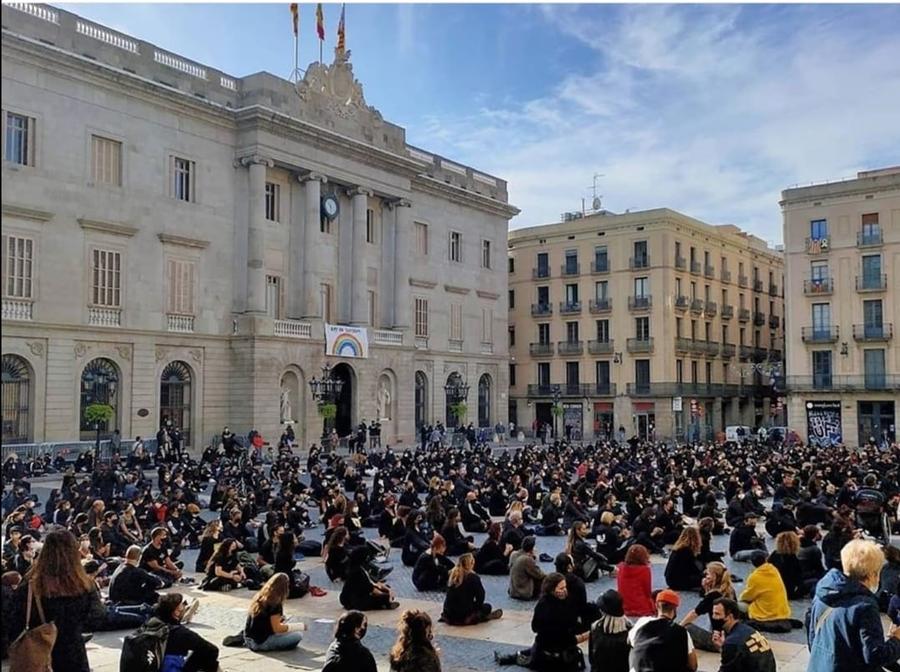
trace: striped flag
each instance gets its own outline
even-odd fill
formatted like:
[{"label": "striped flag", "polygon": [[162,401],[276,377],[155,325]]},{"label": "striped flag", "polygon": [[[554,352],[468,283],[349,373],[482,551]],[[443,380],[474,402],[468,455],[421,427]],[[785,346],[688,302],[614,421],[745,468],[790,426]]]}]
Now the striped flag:
[{"label": "striped flag", "polygon": [[345,6],[342,2],[342,9],[337,31],[337,49],[339,53],[343,53],[345,50]]},{"label": "striped flag", "polygon": [[297,3],[290,3],[290,11],[292,16],[293,32],[296,38],[299,34],[299,11]]},{"label": "striped flag", "polygon": [[323,10],[322,3],[318,3],[316,11],[316,28],[319,40],[324,41],[325,37],[325,30]]}]

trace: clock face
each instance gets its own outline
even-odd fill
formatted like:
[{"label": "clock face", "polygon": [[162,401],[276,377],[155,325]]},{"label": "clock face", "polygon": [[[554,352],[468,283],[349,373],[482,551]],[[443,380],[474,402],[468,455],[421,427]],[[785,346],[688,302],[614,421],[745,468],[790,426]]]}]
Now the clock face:
[{"label": "clock face", "polygon": [[322,202],[322,210],[325,216],[330,219],[334,219],[337,215],[339,210],[339,203],[334,195],[329,194],[323,197]]}]

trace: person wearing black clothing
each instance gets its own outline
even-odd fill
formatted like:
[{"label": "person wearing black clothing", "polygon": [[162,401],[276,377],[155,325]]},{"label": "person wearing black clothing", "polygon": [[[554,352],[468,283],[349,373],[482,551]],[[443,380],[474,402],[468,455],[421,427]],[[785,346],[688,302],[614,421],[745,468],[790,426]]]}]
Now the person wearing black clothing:
[{"label": "person wearing black clothing", "polygon": [[477,498],[477,493],[473,491],[469,491],[466,495],[466,499],[461,508],[463,529],[467,532],[485,532],[490,524],[490,515],[479,502]]},{"label": "person wearing black clothing", "polygon": [[226,538],[220,545],[208,563],[205,578],[199,587],[204,590],[213,591],[228,591],[241,585],[246,581],[246,577],[237,557],[237,543],[234,539]]},{"label": "person wearing black clothing", "polygon": [[563,529],[560,522],[564,517],[564,510],[562,506],[561,497],[557,492],[553,492],[548,496],[543,499],[540,512],[541,518],[541,523],[537,528],[535,533],[539,536],[556,536],[563,533]]},{"label": "person wearing black clothing", "polygon": [[615,522],[615,514],[608,510],[600,513],[598,522],[591,531],[592,536],[597,540],[597,552],[605,556],[610,564],[617,564],[623,560],[627,549],[627,536]]},{"label": "person wearing black clothing", "polygon": [[428,550],[421,554],[417,560],[412,575],[412,582],[419,591],[435,591],[446,590],[450,572],[453,568],[453,562],[446,557],[446,543],[441,535],[435,534]]},{"label": "person wearing black clothing", "polygon": [[809,525],[803,528],[798,555],[801,567],[801,571],[804,583],[809,583],[813,585],[824,576],[826,571],[824,565],[822,552],[817,543],[820,536],[819,528],[815,525]]},{"label": "person wearing black clothing", "polygon": [[351,610],[341,615],[336,625],[334,639],[326,651],[324,665],[321,672],[377,672],[377,666],[374,657],[369,649],[363,645],[361,641],[365,636],[367,629],[367,618],[361,611]]},{"label": "person wearing black clothing", "polygon": [[556,556],[554,563],[556,571],[565,576],[567,591],[567,601],[578,616],[579,622],[578,633],[589,631],[592,623],[600,616],[600,610],[597,604],[588,601],[586,585],[583,580],[574,573],[574,563],[571,557],[565,553],[561,553]]},{"label": "person wearing black clothing", "polygon": [[221,520],[213,520],[206,527],[200,540],[200,547],[195,566],[196,573],[205,573],[207,563],[214,553],[216,545],[220,542],[221,530]]},{"label": "person wearing black clothing", "polygon": [[372,581],[366,570],[366,566],[368,559],[368,548],[359,545],[350,551],[346,578],[340,596],[341,605],[346,609],[354,609],[362,611],[378,609],[394,609],[400,606],[393,598],[393,592],[386,584]]},{"label": "person wearing black clothing", "polygon": [[500,576],[508,574],[510,570],[509,561],[510,554],[513,550],[511,545],[501,546],[500,540],[502,528],[498,522],[493,522],[488,529],[487,538],[484,543],[475,553],[476,570],[479,574]]},{"label": "person wearing black clothing", "polygon": [[750,560],[750,555],[755,551],[761,550],[766,551],[765,541],[757,535],[756,530],[757,514],[751,512],[745,514],[741,522],[735,525],[731,533],[729,541],[729,553],[734,560],[746,562]]},{"label": "person wearing black clothing", "polygon": [[786,503],[781,501],[777,501],[773,503],[772,511],[767,517],[765,528],[768,534],[775,539],[779,533],[787,531],[796,532],[798,525],[793,513]]},{"label": "person wearing black clothing", "polygon": [[711,537],[714,532],[716,523],[713,518],[707,517],[699,519],[698,524],[701,540],[701,549],[699,558],[700,562],[704,565],[710,562],[720,561],[725,557],[725,552],[715,552],[711,550]]},{"label": "person wearing black clothing", "polygon": [[156,576],[139,567],[141,552],[140,547],[133,545],[127,549],[124,560],[113,573],[109,585],[109,600],[115,605],[127,605],[156,604],[159,598],[158,590],[164,587],[163,581]]},{"label": "person wearing black clothing", "polygon": [[216,672],[219,668],[218,656],[219,652],[217,647],[206,640],[200,635],[183,625],[182,620],[186,606],[186,601],[180,593],[169,593],[161,596],[156,606],[156,615],[147,622],[149,627],[156,621],[165,624],[168,628],[168,636],[166,641],[165,656],[187,656],[181,672]]},{"label": "person wearing black clothing", "polygon": [[695,591],[701,588],[703,577],[703,570],[700,563],[700,557],[702,542],[699,530],[695,527],[686,527],[682,532],[672,549],[665,570],[665,577],[667,586],[676,590],[682,590]]},{"label": "person wearing black clothing", "polygon": [[460,626],[477,624],[489,620],[499,619],[502,615],[502,610],[494,610],[490,604],[485,602],[485,592],[480,578],[474,571],[474,556],[470,553],[464,553],[458,560],[451,572],[448,581],[447,593],[444,600],[441,620],[447,624]]},{"label": "person wearing black clothing", "polygon": [[745,622],[741,622],[741,613],[736,601],[720,597],[714,604],[711,618],[715,625],[713,639],[722,652],[720,669],[730,672],[775,672],[777,668],[775,658],[768,641],[758,632]]},{"label": "person wearing black clothing", "polygon": [[625,618],[622,597],[617,591],[609,589],[599,598],[599,618],[591,625],[589,643],[589,658],[592,672],[629,672],[629,647],[627,639],[630,622]]},{"label": "person wearing black clothing", "polygon": [[606,557],[594,550],[586,540],[589,531],[587,526],[584,522],[576,521],[570,530],[565,550],[568,555],[572,556],[575,566],[575,573],[586,582],[591,582],[597,579],[600,570],[612,573],[616,568],[609,563]]},{"label": "person wearing black clothing", "polygon": [[656,598],[657,616],[648,616],[640,618],[629,632],[628,639],[631,649],[629,656],[629,664],[631,672],[654,672],[667,671],[678,672],[693,671],[697,669],[697,656],[690,637],[685,628],[675,622],[680,599],[676,592],[666,589],[659,592]]},{"label": "person wearing black clothing", "polygon": [[769,556],[768,562],[775,566],[779,573],[785,586],[788,600],[809,597],[816,584],[804,582],[802,567],[798,555],[800,548],[800,540],[797,534],[791,530],[779,533],[775,540],[775,549]]},{"label": "person wearing black clothing", "polygon": [[420,555],[429,548],[430,544],[425,532],[421,528],[423,514],[419,511],[414,511],[407,517],[407,529],[401,556],[402,563],[406,566],[414,566]]},{"label": "person wearing black clothing", "polygon": [[460,530],[460,514],[459,509],[451,508],[448,512],[446,522],[440,533],[445,539],[447,546],[447,554],[453,556],[457,556],[474,550],[473,536],[464,536]]},{"label": "person wearing black clothing", "polygon": [[346,577],[349,560],[349,556],[346,543],[348,536],[346,528],[341,526],[335,529],[326,543],[323,553],[325,560],[325,566],[327,575],[332,582],[345,579]]},{"label": "person wearing black clothing", "polygon": [[518,511],[512,511],[507,518],[504,524],[504,530],[500,540],[500,545],[505,547],[508,543],[515,550],[519,550],[526,535],[523,525],[522,514]]}]

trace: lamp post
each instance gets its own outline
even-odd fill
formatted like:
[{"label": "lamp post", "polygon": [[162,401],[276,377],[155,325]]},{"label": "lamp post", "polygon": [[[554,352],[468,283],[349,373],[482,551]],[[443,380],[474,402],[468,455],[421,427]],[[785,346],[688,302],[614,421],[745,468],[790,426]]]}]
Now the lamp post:
[{"label": "lamp post", "polygon": [[[84,378],[84,387],[90,394],[89,398],[92,404],[102,404],[108,407],[110,398],[114,396],[117,383],[117,376],[113,373],[100,370],[93,372],[88,372]],[[101,426],[109,420],[95,417],[93,421],[95,433],[94,462],[94,469],[99,468],[100,456]]]},{"label": "lamp post", "polygon": [[[318,406],[322,406],[326,404],[334,404],[337,399],[340,395],[344,384],[343,380],[333,378],[332,373],[332,367],[327,361],[321,369],[322,373],[321,378],[313,377],[309,382],[311,393]],[[324,447],[326,441],[328,440],[330,431],[328,418],[323,418],[323,432],[321,441]]]},{"label": "lamp post", "polygon": [[554,440],[558,439],[557,418],[558,420],[559,407],[561,395],[561,390],[560,385],[554,385],[552,389],[553,391],[553,430]]}]

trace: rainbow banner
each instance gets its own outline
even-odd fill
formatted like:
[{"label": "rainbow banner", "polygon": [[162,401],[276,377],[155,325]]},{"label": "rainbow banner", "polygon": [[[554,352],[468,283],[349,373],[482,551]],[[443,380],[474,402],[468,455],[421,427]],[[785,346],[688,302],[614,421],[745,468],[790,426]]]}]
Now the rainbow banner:
[{"label": "rainbow banner", "polygon": [[366,328],[352,327],[340,325],[333,325],[325,323],[326,347],[326,356],[332,356],[354,358],[368,358],[368,340]]}]

